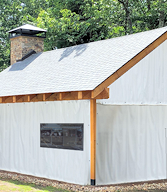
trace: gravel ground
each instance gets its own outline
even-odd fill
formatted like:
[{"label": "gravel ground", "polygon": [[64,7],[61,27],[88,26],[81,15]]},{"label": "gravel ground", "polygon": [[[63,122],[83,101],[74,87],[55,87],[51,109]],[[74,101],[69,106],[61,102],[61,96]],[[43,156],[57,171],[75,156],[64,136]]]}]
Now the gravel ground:
[{"label": "gravel ground", "polygon": [[165,191],[167,192],[167,180],[163,180],[155,181],[144,183],[135,183],[118,185],[102,186],[84,186],[66,183],[53,180],[46,179],[37,177],[24,175],[16,173],[8,172],[4,171],[0,171],[0,179],[10,179],[20,181],[26,183],[31,183],[42,186],[52,186],[58,188],[60,188],[73,191],[88,191],[86,192],[93,191],[101,191],[105,192],[114,191],[152,191],[160,192]]}]

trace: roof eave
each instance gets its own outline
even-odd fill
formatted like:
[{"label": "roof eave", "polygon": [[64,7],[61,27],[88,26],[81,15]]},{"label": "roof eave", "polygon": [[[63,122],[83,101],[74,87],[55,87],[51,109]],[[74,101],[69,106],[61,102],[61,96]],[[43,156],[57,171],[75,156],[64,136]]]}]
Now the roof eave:
[{"label": "roof eave", "polygon": [[22,95],[4,96],[0,97],[0,103],[13,103],[30,102],[48,101],[55,101],[72,100],[82,100],[99,99],[108,99],[109,97],[109,89],[107,88],[105,88],[100,94],[95,97],[97,98],[92,98],[92,91],[79,91],[65,92],[47,93],[34,94],[26,95]]}]

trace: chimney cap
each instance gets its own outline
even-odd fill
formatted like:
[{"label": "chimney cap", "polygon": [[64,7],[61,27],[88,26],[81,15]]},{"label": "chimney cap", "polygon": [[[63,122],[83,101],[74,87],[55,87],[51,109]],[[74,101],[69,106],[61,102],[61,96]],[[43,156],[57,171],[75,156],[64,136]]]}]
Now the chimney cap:
[{"label": "chimney cap", "polygon": [[21,26],[16,28],[9,31],[7,32],[9,33],[24,34],[31,35],[35,35],[36,34],[45,32],[46,34],[47,31],[43,29],[37,27],[29,24],[25,24]]}]

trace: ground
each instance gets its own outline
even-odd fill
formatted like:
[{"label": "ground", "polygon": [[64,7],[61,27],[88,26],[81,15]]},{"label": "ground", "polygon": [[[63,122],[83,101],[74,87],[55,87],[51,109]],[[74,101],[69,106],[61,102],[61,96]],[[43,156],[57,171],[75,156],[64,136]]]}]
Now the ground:
[{"label": "ground", "polygon": [[86,186],[78,185],[62,182],[32,176],[9,172],[0,170],[0,192],[8,192],[13,191],[17,192],[21,191],[24,192],[73,192],[77,191],[94,192],[119,192],[123,191],[134,192],[167,192],[167,180],[163,180],[146,182],[134,183],[105,186]]},{"label": "ground", "polygon": [[[33,184],[29,184],[17,181],[12,180],[4,179],[1,178],[0,183],[0,192],[72,192],[72,191],[60,189],[56,189],[55,187],[49,187],[51,186],[44,187],[37,185]],[[118,192],[121,191],[139,192],[157,192],[163,192],[167,191],[167,190],[159,190],[161,189],[153,190],[146,190],[148,189],[139,190],[135,189],[131,190],[125,189],[121,188],[117,190],[113,190]],[[111,189],[112,190],[106,188],[100,189],[100,188],[96,191],[114,191]],[[86,190],[82,190],[80,191],[84,191]],[[92,189],[94,192],[93,188]]]},{"label": "ground", "polygon": [[48,186],[46,187],[38,186],[34,184],[29,184],[23,183],[18,181],[8,180],[1,179],[0,182],[0,192],[13,192],[11,191],[16,192],[70,192],[66,190],[57,189],[53,187]]}]

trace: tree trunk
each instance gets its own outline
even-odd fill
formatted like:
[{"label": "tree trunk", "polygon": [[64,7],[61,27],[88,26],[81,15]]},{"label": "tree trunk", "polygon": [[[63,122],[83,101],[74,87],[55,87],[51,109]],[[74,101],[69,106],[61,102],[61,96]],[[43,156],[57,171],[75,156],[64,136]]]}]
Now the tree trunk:
[{"label": "tree trunk", "polygon": [[151,8],[151,5],[150,0],[147,0],[147,4],[148,12]]},{"label": "tree trunk", "polygon": [[126,17],[125,20],[125,28],[124,26],[125,30],[125,33],[128,34],[128,33],[132,34],[133,32],[132,23],[130,15],[129,5],[129,1],[127,0],[118,0],[118,2],[119,2],[123,5],[125,12]]},{"label": "tree trunk", "polygon": [[165,20],[165,16],[164,11],[160,11],[159,22],[159,27],[164,27]]}]

